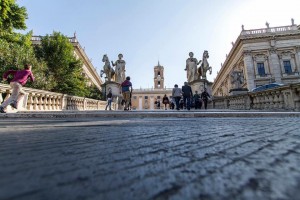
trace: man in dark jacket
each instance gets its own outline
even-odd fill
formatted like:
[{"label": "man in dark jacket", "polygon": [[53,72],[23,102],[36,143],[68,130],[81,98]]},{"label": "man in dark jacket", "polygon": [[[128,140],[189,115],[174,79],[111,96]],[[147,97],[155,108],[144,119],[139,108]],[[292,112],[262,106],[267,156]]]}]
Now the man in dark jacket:
[{"label": "man in dark jacket", "polygon": [[192,90],[190,86],[189,86],[187,82],[184,82],[184,86],[182,86],[182,91],[183,97],[184,107],[188,109],[186,110],[190,110],[191,99],[193,96]]},{"label": "man in dark jacket", "polygon": [[207,109],[208,98],[210,98],[210,96],[206,89],[206,87],[203,92],[201,94],[201,99],[203,100],[205,109]]}]

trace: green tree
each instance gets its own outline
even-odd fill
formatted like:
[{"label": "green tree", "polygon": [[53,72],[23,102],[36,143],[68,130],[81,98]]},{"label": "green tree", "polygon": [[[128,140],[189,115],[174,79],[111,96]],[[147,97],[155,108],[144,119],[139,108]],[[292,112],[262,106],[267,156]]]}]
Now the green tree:
[{"label": "green tree", "polygon": [[14,29],[22,30],[26,30],[26,25],[25,21],[27,18],[27,12],[25,7],[21,7],[17,5],[15,0],[0,0],[0,33],[1,37],[4,34],[8,33],[12,33]]},{"label": "green tree", "polygon": [[102,95],[101,91],[94,85],[93,85],[89,88],[89,92],[86,97],[94,99],[101,100],[104,98]]},{"label": "green tree", "polygon": [[51,91],[63,93],[80,96],[86,96],[88,93],[88,89],[86,86],[86,80],[82,73],[82,62],[74,57],[74,48],[67,37],[62,34],[54,31],[52,35],[47,35],[41,39],[41,45],[36,47],[36,55],[39,61],[43,61],[46,62],[48,69],[47,76],[53,77],[54,81],[54,85]]},{"label": "green tree", "polygon": [[45,78],[45,73],[47,69],[46,64],[42,62],[38,62],[35,56],[34,50],[31,42],[32,32],[25,34],[17,33],[13,30],[22,30],[26,29],[25,21],[27,17],[26,7],[21,7],[17,5],[15,0],[0,0],[0,67],[0,74],[2,74],[6,71],[10,69],[23,69],[23,65],[26,63],[30,63],[33,67],[32,70],[35,76],[36,80],[34,84],[30,83],[29,82],[29,86],[41,89],[47,89],[51,87],[50,80]]}]

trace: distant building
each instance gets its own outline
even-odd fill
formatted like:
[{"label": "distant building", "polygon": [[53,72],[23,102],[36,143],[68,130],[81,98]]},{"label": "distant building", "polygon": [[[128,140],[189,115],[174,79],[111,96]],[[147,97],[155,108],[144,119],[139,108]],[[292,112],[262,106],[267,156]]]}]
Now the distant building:
[{"label": "distant building", "polygon": [[154,88],[140,89],[133,89],[132,100],[132,109],[137,110],[151,110],[158,109],[157,106],[157,101],[161,102],[160,103],[161,109],[163,108],[162,99],[165,94],[171,99],[172,91],[172,89],[168,89],[164,87],[164,67],[159,64],[159,62],[158,61],[158,65],[154,67]]},{"label": "distant building", "polygon": [[[95,68],[86,54],[84,48],[82,48],[76,37],[75,33],[74,36],[75,37],[69,37],[69,41],[71,42],[74,47],[74,53],[76,57],[76,58],[81,60],[83,64],[82,68],[83,70],[83,75],[86,76],[89,81],[89,85],[90,85],[94,84],[101,92],[101,84],[103,84],[103,82],[100,77]],[[31,40],[34,45],[37,45],[41,43],[41,40],[42,36],[32,36]]]},{"label": "distant building", "polygon": [[212,86],[212,94],[215,96],[225,96],[229,95],[229,92],[237,86],[235,78],[235,74],[243,77],[239,80],[238,87],[245,88],[250,91],[255,87],[274,82],[285,84],[299,82],[300,78],[299,72],[300,70],[300,27],[294,24],[294,20],[292,18],[292,25],[279,27],[269,27],[269,23],[266,23],[267,27],[266,28],[250,30],[244,30],[244,26],[242,26],[242,30],[239,36],[233,46],[225,61],[217,75]]}]

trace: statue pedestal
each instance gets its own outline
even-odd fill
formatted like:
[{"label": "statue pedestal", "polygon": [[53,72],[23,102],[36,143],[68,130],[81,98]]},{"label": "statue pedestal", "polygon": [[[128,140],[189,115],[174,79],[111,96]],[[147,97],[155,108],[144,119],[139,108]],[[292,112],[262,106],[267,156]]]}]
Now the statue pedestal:
[{"label": "statue pedestal", "polygon": [[229,94],[230,96],[242,94],[246,94],[248,91],[248,89],[246,88],[236,88],[234,89],[230,89]]},{"label": "statue pedestal", "polygon": [[212,83],[205,79],[198,79],[200,80],[195,80],[191,82],[188,83],[191,87],[194,95],[196,90],[197,92],[198,90],[198,94],[201,94],[204,90],[204,88],[206,88],[208,93],[211,94],[211,89]]},{"label": "statue pedestal", "polygon": [[101,85],[102,89],[102,93],[106,100],[106,95],[107,95],[109,90],[113,91],[112,92],[113,97],[113,101],[116,105],[117,106],[113,109],[117,110],[122,109],[121,103],[122,99],[121,86],[119,83],[112,81],[108,81]]}]

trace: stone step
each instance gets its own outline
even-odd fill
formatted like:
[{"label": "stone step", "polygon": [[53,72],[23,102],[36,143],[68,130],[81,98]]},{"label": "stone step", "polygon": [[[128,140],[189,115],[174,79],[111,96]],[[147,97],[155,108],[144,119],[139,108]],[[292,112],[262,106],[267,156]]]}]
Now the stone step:
[{"label": "stone step", "polygon": [[183,110],[177,111],[171,111],[169,110],[165,111],[160,110],[158,111],[60,111],[38,112],[26,112],[26,111],[14,113],[10,113],[0,114],[0,118],[92,118],[96,117],[111,118],[160,118],[171,117],[178,118],[211,117],[217,118],[222,117],[283,117],[300,117],[300,112],[270,112],[262,111],[228,110],[215,110],[187,111]]}]

